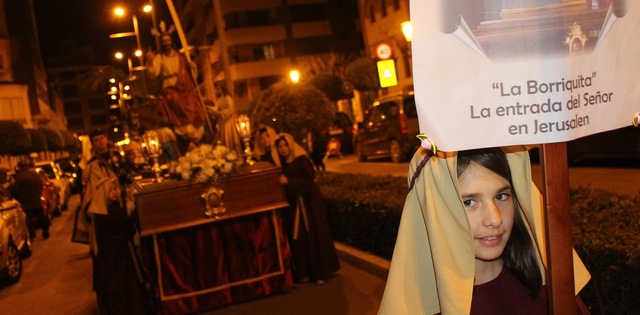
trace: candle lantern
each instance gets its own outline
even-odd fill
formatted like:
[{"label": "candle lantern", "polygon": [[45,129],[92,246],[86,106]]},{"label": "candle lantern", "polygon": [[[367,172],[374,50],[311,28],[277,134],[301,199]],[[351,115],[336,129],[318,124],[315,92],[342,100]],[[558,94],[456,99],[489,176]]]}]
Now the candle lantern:
[{"label": "candle lantern", "polygon": [[161,171],[158,160],[159,156],[162,151],[161,146],[159,142],[158,134],[152,130],[148,130],[150,131],[146,131],[142,137],[144,147],[146,152],[152,160],[152,171],[155,173],[156,179],[159,183],[162,180]]},{"label": "candle lantern", "polygon": [[239,134],[242,139],[244,147],[245,160],[247,164],[251,165],[253,164],[252,157],[252,152],[250,144],[251,138],[251,131],[250,120],[247,115],[240,115],[236,120],[236,128]]}]

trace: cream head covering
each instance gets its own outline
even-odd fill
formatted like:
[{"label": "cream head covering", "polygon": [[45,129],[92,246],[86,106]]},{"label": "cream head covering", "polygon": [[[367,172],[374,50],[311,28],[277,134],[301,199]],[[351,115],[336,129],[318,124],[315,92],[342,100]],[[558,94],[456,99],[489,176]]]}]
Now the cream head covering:
[{"label": "cream head covering", "polygon": [[[470,314],[475,268],[475,259],[473,240],[465,210],[459,192],[457,174],[457,154],[453,152],[439,152],[428,161],[415,181],[415,185],[406,198],[392,261],[383,298],[378,315],[429,314]],[[532,181],[528,151],[523,147],[504,148],[512,174],[513,188],[519,201],[525,223],[539,250],[538,261],[544,280],[545,245],[543,223],[543,208],[542,197]],[[590,276],[574,250],[574,277],[576,294],[588,281]],[[410,163],[409,178],[411,180],[420,163],[426,156],[426,150],[419,149]]]},{"label": "cream head covering", "polygon": [[281,133],[276,136],[273,139],[272,147],[271,152],[273,159],[274,163],[279,166],[283,166],[277,148],[277,139],[284,138],[287,142],[289,146],[290,152],[286,162],[289,163],[299,156],[308,156],[307,152],[300,145],[295,142],[290,134],[286,133]]},{"label": "cream head covering", "polygon": [[257,160],[263,155],[266,154],[266,148],[262,144],[260,137],[260,131],[264,128],[269,136],[271,144],[273,150],[275,145],[273,145],[277,135],[276,131],[271,127],[262,125],[258,127],[254,137],[253,157]]}]

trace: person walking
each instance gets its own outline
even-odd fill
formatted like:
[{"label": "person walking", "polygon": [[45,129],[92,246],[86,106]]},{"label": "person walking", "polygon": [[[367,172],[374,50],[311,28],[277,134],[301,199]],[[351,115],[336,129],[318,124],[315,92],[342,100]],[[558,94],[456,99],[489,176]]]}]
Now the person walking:
[{"label": "person walking", "polygon": [[45,240],[49,238],[49,230],[50,222],[49,217],[45,215],[41,199],[43,185],[39,175],[35,171],[31,162],[26,159],[21,159],[18,163],[14,183],[10,190],[11,194],[21,205],[27,215],[27,225],[31,239],[35,238],[35,225],[34,220],[37,221],[39,226],[42,230],[42,236]]}]

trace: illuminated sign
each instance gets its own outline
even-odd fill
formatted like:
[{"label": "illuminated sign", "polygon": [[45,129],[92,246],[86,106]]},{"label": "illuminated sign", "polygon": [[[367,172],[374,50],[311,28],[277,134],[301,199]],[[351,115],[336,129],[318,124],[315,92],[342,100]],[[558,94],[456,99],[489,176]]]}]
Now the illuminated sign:
[{"label": "illuminated sign", "polygon": [[383,88],[394,86],[398,84],[395,65],[395,61],[392,59],[388,59],[386,60],[378,61],[377,64],[380,86]]}]

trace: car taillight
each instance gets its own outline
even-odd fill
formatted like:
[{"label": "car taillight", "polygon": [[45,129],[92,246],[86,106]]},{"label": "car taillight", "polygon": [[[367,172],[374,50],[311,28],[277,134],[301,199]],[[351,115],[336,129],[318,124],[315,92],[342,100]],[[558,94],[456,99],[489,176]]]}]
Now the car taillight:
[{"label": "car taillight", "polygon": [[399,124],[400,130],[402,134],[407,134],[408,132],[406,124],[406,116],[403,114],[399,114]]},{"label": "car taillight", "polygon": [[345,133],[348,133],[355,134],[356,130],[353,126],[348,126],[344,127],[344,129]]}]

